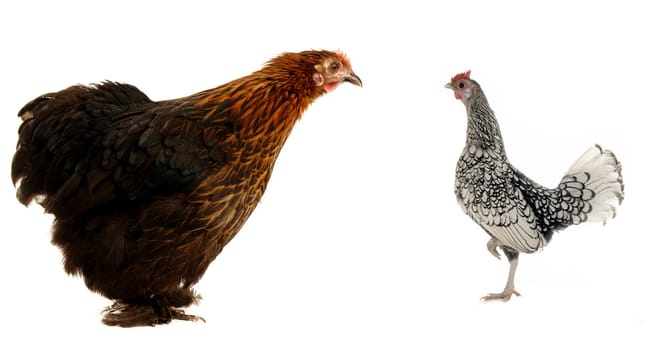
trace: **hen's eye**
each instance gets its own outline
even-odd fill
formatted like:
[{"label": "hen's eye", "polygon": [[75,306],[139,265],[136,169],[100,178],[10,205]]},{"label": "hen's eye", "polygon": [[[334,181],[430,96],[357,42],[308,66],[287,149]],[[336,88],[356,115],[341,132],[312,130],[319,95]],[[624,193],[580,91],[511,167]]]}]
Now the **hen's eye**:
[{"label": "hen's eye", "polygon": [[340,66],[338,62],[334,62],[330,64],[329,69],[334,72],[338,70]]},{"label": "hen's eye", "polygon": [[465,86],[466,85],[462,82],[460,83],[459,84],[459,88],[463,89]]}]

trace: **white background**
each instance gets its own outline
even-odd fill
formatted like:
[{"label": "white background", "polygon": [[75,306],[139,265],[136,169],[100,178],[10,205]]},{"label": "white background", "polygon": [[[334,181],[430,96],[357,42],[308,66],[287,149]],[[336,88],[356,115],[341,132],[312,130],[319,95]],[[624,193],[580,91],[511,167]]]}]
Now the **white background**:
[{"label": "white background", "polygon": [[[545,1],[537,5],[491,1],[400,2],[304,1],[187,2],[122,2],[16,1],[0,4],[0,111],[2,115],[0,162],[4,174],[0,186],[3,220],[0,266],[2,279],[0,325],[3,343],[19,349],[40,345],[69,348],[353,349],[590,348],[647,349],[650,345],[648,190],[648,32],[648,13],[642,1],[592,2]],[[60,251],[49,243],[51,219],[36,204],[27,209],[16,201],[9,173],[19,122],[16,113],[31,98],[75,84],[112,80],[134,84],[155,100],[179,97],[207,89],[257,70],[266,60],[282,52],[310,49],[344,49],[365,86],[361,89],[348,84],[315,102],[296,126],[279,159],[265,197],[241,232],[214,262],[196,288],[205,300],[188,311],[205,317],[207,324],[179,322],[156,328],[121,329],[102,326],[100,311],[111,302],[88,291],[81,280],[63,273]],[[623,165],[626,198],[616,218],[605,225],[583,225],[560,232],[542,253],[522,256],[516,286],[523,296],[508,303],[480,303],[480,296],[503,289],[508,263],[494,259],[484,247],[489,237],[458,209],[453,193],[454,164],[465,142],[465,109],[444,86],[451,76],[467,69],[481,83],[499,119],[511,162],[542,185],[554,186],[575,159],[594,142],[614,150]]]}]

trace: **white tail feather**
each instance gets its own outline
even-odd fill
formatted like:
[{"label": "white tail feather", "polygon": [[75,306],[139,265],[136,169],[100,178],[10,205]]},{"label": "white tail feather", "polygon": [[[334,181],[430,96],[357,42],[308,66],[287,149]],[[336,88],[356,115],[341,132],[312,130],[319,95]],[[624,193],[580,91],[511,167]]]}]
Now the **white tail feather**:
[{"label": "white tail feather", "polygon": [[616,210],[615,206],[621,203],[624,197],[624,187],[621,172],[621,166],[613,153],[608,150],[604,150],[598,145],[594,145],[588,149],[585,153],[576,160],[565,176],[576,176],[580,177],[587,175],[584,183],[585,187],[593,191],[595,195],[591,198],[584,198],[586,202],[591,205],[591,211],[587,213],[587,222],[605,222],[616,215]]}]

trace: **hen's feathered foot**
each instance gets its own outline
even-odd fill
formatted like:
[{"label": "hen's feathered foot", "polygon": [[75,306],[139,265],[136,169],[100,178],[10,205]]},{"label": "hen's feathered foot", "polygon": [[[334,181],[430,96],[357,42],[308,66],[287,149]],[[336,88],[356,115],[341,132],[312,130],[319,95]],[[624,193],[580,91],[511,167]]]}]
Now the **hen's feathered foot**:
[{"label": "hen's feathered foot", "polygon": [[185,314],[184,310],[177,307],[188,306],[199,301],[200,296],[190,289],[179,289],[165,295],[154,295],[145,301],[135,302],[129,302],[122,300],[118,300],[104,311],[103,323],[110,326],[130,327],[143,326],[152,326],[169,323],[174,319],[194,322],[201,321],[205,322],[205,319],[199,316]]},{"label": "hen's feathered foot", "polygon": [[110,326],[130,327],[145,326],[152,326],[169,323],[174,319],[194,322],[201,321],[205,322],[205,319],[199,316],[186,314],[183,309],[178,309],[173,306],[168,306],[157,310],[152,305],[136,304],[129,304],[118,301],[104,311],[105,314],[102,320],[103,323]]},{"label": "hen's feathered foot", "polygon": [[180,320],[196,322],[201,321],[205,323],[206,322],[204,318],[200,316],[196,315],[192,315],[186,314],[184,310],[180,309],[176,309],[175,307],[171,306],[169,308],[171,319],[176,319]]}]

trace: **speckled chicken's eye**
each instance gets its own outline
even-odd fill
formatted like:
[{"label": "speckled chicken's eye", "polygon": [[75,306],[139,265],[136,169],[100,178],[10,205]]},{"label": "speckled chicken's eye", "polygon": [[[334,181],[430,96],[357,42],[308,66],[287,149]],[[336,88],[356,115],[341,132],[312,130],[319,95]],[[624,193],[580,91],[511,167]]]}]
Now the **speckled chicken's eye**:
[{"label": "speckled chicken's eye", "polygon": [[465,86],[466,85],[462,82],[460,83],[459,84],[459,88],[463,89]]}]

